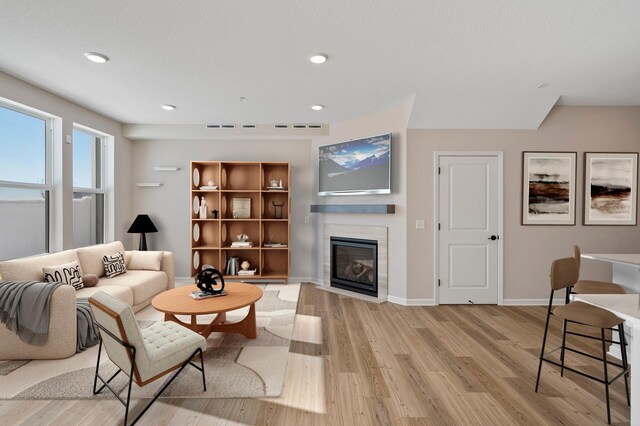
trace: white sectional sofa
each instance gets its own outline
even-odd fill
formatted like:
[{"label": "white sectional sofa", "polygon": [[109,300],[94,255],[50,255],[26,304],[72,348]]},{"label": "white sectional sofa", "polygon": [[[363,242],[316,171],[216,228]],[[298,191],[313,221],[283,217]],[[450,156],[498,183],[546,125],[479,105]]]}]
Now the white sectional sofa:
[{"label": "white sectional sofa", "polygon": [[[83,288],[77,291],[70,285],[59,286],[54,292],[51,299],[49,336],[45,346],[34,346],[25,343],[0,323],[0,360],[19,359],[56,359],[69,357],[76,352],[76,297],[89,297],[98,291],[103,291],[131,305],[136,312],[149,305],[154,296],[174,286],[175,280],[173,252],[163,252],[159,270],[140,270],[130,269],[132,252],[126,250],[120,241],[97,245],[40,256],[12,260],[0,262],[0,286],[3,280],[29,280],[44,281],[42,268],[60,265],[78,260],[84,274],[96,274],[100,279],[95,287]],[[117,253],[124,252],[127,272],[112,278],[105,277],[103,256]]]}]

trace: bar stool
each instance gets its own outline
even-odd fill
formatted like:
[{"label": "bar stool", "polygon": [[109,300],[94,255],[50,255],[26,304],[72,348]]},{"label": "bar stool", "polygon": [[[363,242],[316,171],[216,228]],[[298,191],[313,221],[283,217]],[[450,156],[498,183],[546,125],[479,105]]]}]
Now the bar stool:
[{"label": "bar stool", "polygon": [[[539,362],[535,391],[538,391],[543,361],[560,367],[562,377],[565,369],[596,381],[605,385],[605,394],[607,409],[607,422],[611,423],[609,392],[609,386],[624,375],[627,400],[627,404],[630,405],[628,374],[629,369],[625,350],[622,350],[622,365],[607,361],[606,350],[606,343],[611,341],[605,338],[605,329],[616,327],[619,332],[620,340],[621,346],[625,347],[625,342],[623,320],[609,311],[578,301],[568,303],[551,310],[555,291],[565,289],[568,297],[571,287],[576,284],[579,274],[579,265],[574,257],[560,259],[554,260],[551,266],[550,282],[551,290]],[[564,362],[565,351],[569,351],[603,362],[603,379],[566,366]],[[566,334],[600,340],[602,345],[602,359],[582,351],[566,346]],[[545,348],[551,314],[563,320],[561,346],[545,354]],[[579,333],[566,331],[569,323],[593,327],[600,329],[600,338]],[[620,373],[609,380],[608,365],[613,365],[622,369]],[[560,363],[547,358],[551,354],[560,350]]]},{"label": "bar stool", "polygon": [[[577,294],[626,294],[625,289],[621,286],[617,284],[609,282],[586,280],[578,280],[573,288],[573,292]],[[578,264],[578,268],[580,268],[581,258],[581,251],[578,245],[573,245],[574,253],[574,257]]]}]

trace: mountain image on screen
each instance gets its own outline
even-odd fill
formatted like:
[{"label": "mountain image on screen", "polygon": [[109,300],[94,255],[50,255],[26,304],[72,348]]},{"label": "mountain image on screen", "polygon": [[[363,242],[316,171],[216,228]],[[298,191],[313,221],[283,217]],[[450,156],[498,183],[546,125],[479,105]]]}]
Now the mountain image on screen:
[{"label": "mountain image on screen", "polygon": [[319,148],[319,189],[321,194],[375,191],[383,193],[390,192],[390,162],[391,134],[382,135],[324,146]]}]

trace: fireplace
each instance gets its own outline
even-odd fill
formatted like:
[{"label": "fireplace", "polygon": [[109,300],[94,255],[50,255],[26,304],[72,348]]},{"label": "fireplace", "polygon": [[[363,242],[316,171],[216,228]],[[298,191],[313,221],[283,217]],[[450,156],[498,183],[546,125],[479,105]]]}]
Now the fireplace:
[{"label": "fireplace", "polygon": [[330,286],[339,288],[356,292],[374,297],[378,297],[378,242],[373,240],[349,238],[330,236]]}]

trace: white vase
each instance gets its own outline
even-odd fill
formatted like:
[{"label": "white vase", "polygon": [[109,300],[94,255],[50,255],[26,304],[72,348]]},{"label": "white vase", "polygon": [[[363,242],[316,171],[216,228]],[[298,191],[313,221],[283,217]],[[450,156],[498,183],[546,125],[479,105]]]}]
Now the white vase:
[{"label": "white vase", "polygon": [[240,265],[242,269],[246,271],[247,270],[248,270],[250,266],[251,266],[249,262],[245,260],[246,261],[243,261],[241,265]]}]

